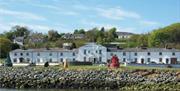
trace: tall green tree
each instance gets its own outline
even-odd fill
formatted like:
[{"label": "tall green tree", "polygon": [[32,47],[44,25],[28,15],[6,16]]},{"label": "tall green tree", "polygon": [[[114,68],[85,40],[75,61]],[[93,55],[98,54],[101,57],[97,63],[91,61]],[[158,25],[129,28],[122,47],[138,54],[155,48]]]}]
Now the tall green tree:
[{"label": "tall green tree", "polygon": [[60,36],[58,32],[54,30],[49,30],[48,33],[48,40],[51,41],[56,41],[59,37],[60,39]]},{"label": "tall green tree", "polygon": [[0,58],[5,58],[11,49],[12,42],[8,39],[6,38],[0,38]]},{"label": "tall green tree", "polygon": [[116,37],[117,39],[116,28],[113,28],[109,29],[110,30],[106,33],[107,37],[107,42],[111,42],[115,40]]}]

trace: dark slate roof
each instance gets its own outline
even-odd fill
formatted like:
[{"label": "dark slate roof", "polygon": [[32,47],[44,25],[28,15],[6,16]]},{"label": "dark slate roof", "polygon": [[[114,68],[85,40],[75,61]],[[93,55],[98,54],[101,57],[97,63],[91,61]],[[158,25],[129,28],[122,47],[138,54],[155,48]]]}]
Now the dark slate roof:
[{"label": "dark slate roof", "polygon": [[116,32],[117,35],[134,35],[134,33],[126,32]]},{"label": "dark slate roof", "polygon": [[180,52],[180,50],[178,49],[173,49],[159,48],[149,48],[145,49],[139,48],[128,48],[122,49],[112,48],[108,48],[108,51],[111,52]]},{"label": "dark slate roof", "polygon": [[77,49],[67,50],[69,49],[59,48],[52,48],[48,49],[44,48],[41,48],[37,49],[29,49],[25,50],[21,49],[17,49],[10,52],[72,52],[75,51],[73,52],[79,51]]}]

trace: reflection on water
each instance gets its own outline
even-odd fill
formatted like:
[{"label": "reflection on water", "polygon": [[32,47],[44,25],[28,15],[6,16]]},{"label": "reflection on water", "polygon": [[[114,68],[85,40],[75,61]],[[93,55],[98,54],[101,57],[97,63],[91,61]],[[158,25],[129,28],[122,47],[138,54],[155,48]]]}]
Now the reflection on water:
[{"label": "reflection on water", "polygon": [[[0,87],[0,91],[105,91],[103,90],[85,90],[71,89],[1,89]],[[116,90],[107,90],[110,91],[118,91]]]}]

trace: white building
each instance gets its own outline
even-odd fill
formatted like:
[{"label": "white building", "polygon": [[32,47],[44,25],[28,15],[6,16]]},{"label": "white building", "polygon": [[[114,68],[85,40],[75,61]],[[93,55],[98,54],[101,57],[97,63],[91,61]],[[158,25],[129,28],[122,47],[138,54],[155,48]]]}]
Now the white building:
[{"label": "white building", "polygon": [[77,60],[80,61],[86,61],[94,63],[100,63],[108,61],[107,60],[107,48],[101,45],[98,45],[94,43],[90,43],[88,44],[83,46],[79,48],[78,55],[77,56]]},{"label": "white building", "polygon": [[128,32],[116,32],[116,33],[118,37],[118,39],[127,39],[131,37],[131,36],[135,34]]},{"label": "white building", "polygon": [[155,48],[141,49],[143,48],[129,48],[125,49],[111,48],[107,48],[101,45],[100,45],[93,43],[89,43],[83,46],[78,49],[69,50],[67,49],[48,49],[50,50],[44,49],[32,49],[24,50],[20,49],[14,50],[10,52],[10,57],[13,64],[25,63],[29,64],[30,63],[43,64],[48,61],[50,63],[60,63],[64,61],[64,60],[73,61],[85,61],[95,63],[102,63],[106,62],[111,59],[112,55],[117,55],[120,60],[120,62],[137,63],[146,64],[152,63],[169,64],[175,64],[180,63],[180,50],[176,49]]},{"label": "white building", "polygon": [[18,45],[23,46],[24,42],[24,37],[16,37],[13,39],[13,43],[17,43]]}]

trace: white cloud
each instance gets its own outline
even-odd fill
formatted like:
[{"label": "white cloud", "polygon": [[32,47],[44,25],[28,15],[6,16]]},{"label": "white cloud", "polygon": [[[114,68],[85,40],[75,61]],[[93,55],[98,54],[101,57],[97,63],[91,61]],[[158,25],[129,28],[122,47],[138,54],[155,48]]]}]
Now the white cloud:
[{"label": "white cloud", "polygon": [[1,7],[0,11],[0,15],[9,15],[15,17],[26,19],[37,20],[46,20],[46,18],[42,16],[37,15],[32,13],[27,12],[15,11],[6,9],[2,9]]},{"label": "white cloud", "polygon": [[141,23],[139,24],[146,26],[152,26],[159,25],[159,23],[154,21],[151,21],[143,20],[139,22]]},{"label": "white cloud", "polygon": [[139,19],[142,17],[140,15],[134,12],[122,10],[123,9],[118,8],[114,7],[116,8],[96,8],[97,11],[100,16],[111,19],[116,20],[121,20],[127,18]]},{"label": "white cloud", "polygon": [[71,6],[79,10],[88,10],[92,8],[82,5],[78,4],[74,4],[76,5]]},{"label": "white cloud", "polygon": [[57,6],[53,5],[49,5],[37,4],[32,4],[32,5],[43,8],[48,9],[54,10],[56,14],[60,14],[69,15],[78,15],[78,13],[74,11],[68,10],[66,10]]}]

